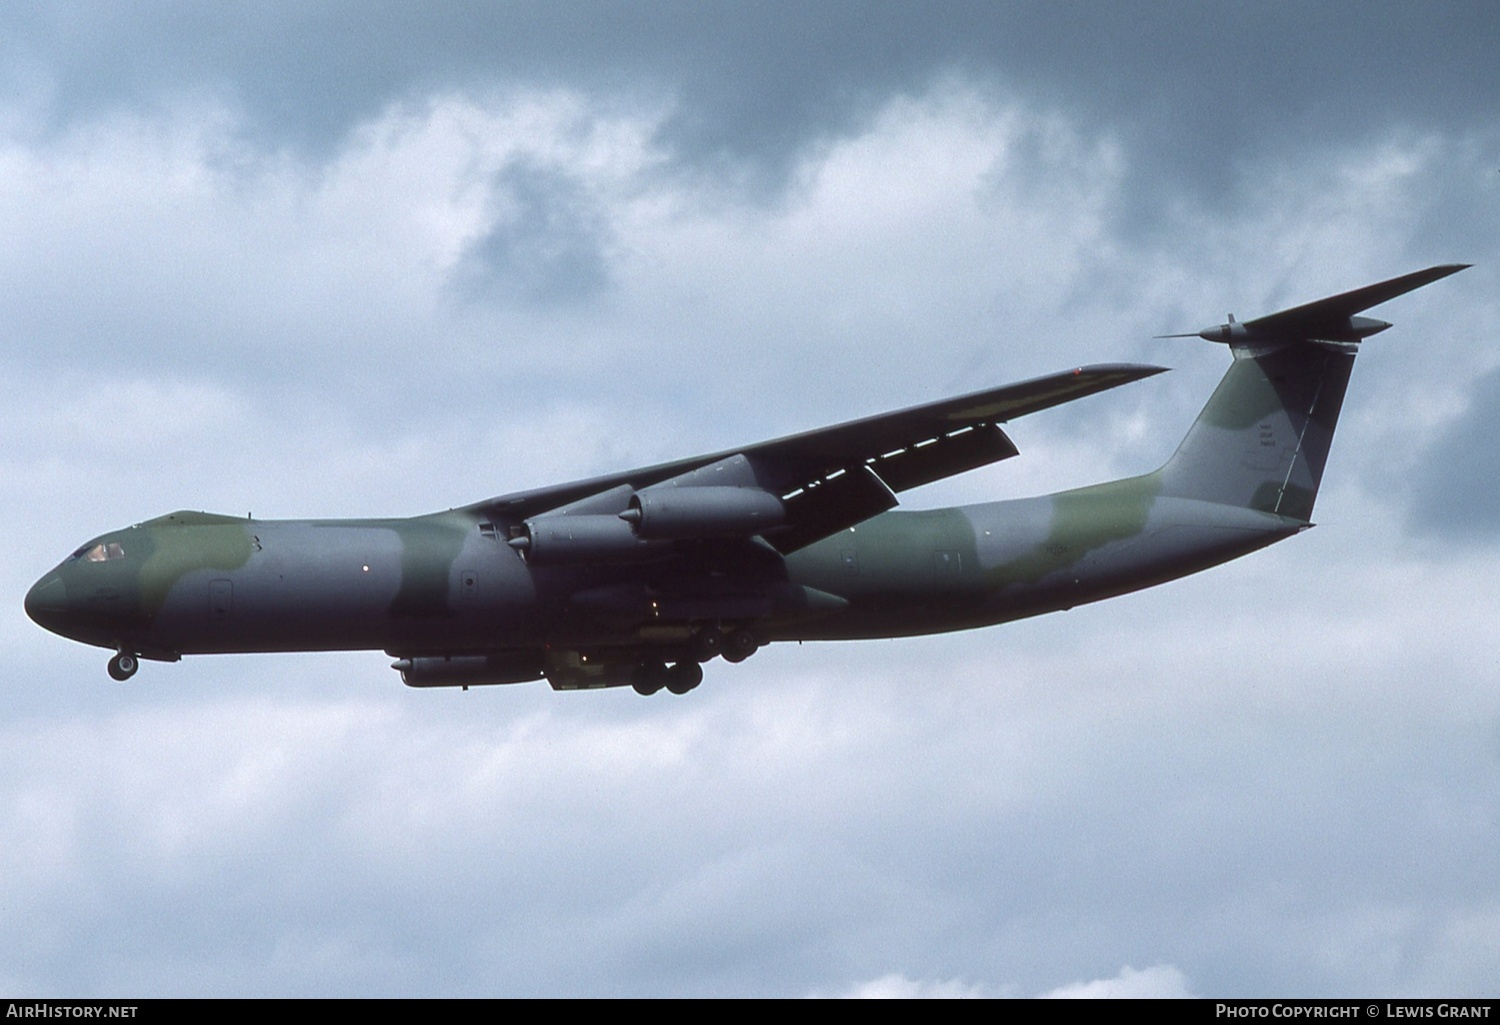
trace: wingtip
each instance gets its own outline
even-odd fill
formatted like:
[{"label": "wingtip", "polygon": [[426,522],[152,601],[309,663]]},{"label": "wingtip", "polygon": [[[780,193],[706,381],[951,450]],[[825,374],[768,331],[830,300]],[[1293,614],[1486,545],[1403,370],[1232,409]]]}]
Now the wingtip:
[{"label": "wingtip", "polygon": [[1131,366],[1139,378],[1154,376],[1158,374],[1167,372],[1172,368],[1151,364],[1131,364]]},{"label": "wingtip", "polygon": [[1437,281],[1472,267],[1471,263],[1449,263],[1435,265],[1394,280],[1399,281],[1408,281],[1418,282],[1412,288],[1420,287]]},{"label": "wingtip", "polygon": [[1125,377],[1127,381],[1137,380],[1167,371],[1171,368],[1148,364],[1130,363],[1110,363],[1089,365],[1078,367],[1071,371],[1072,375],[1107,376]]}]

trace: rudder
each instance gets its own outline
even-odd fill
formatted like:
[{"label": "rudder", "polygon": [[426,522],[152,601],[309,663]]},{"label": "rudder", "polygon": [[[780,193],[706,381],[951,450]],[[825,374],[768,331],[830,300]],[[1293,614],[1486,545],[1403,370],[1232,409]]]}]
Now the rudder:
[{"label": "rudder", "polygon": [[1356,354],[1345,347],[1293,341],[1264,352],[1236,346],[1233,363],[1176,452],[1160,472],[1163,494],[1259,510],[1303,521],[1310,519]]}]

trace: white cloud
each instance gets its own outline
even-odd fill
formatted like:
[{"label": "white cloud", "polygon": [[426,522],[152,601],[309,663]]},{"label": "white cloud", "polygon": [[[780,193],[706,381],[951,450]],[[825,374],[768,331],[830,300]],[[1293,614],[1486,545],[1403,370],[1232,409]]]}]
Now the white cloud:
[{"label": "white cloud", "polygon": [[1115,977],[1071,984],[1043,993],[1043,998],[1073,999],[1190,999],[1194,997],[1182,972],[1172,965],[1157,965],[1140,971],[1126,965]]},{"label": "white cloud", "polygon": [[914,980],[898,973],[892,973],[876,979],[857,984],[838,996],[856,999],[949,999],[982,998],[989,995],[982,986],[971,985],[958,980]]}]

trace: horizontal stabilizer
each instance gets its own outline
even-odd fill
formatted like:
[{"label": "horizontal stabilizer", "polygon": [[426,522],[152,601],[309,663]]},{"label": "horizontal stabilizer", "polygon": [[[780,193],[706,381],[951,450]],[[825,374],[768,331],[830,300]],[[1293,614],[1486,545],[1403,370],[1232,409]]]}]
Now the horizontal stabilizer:
[{"label": "horizontal stabilizer", "polygon": [[1321,338],[1333,336],[1345,329],[1355,314],[1467,268],[1467,264],[1449,264],[1432,267],[1271,314],[1245,322],[1244,327],[1251,333],[1302,338]]},{"label": "horizontal stabilizer", "polygon": [[1237,322],[1231,314],[1227,323],[1194,333],[1157,336],[1164,338],[1199,336],[1206,340],[1234,345],[1254,345],[1291,341],[1318,341],[1353,343],[1389,328],[1390,324],[1382,320],[1355,316],[1362,311],[1467,268],[1469,264],[1448,264],[1436,266],[1242,322]]}]

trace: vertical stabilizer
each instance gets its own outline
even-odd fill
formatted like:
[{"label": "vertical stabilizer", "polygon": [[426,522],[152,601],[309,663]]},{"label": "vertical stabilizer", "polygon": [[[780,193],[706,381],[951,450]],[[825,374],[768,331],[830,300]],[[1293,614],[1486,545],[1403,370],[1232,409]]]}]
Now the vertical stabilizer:
[{"label": "vertical stabilizer", "polygon": [[1363,310],[1462,270],[1468,265],[1450,264],[1437,266],[1243,322],[1234,321],[1193,333],[1207,340],[1228,343],[1235,360],[1180,447],[1159,473],[1163,494],[1243,507],[1305,521],[1310,519],[1359,342],[1392,326],[1384,321],[1358,316]]},{"label": "vertical stabilizer", "polygon": [[1236,347],[1234,362],[1173,457],[1160,472],[1164,494],[1254,509],[1309,521],[1355,357],[1353,351],[1319,344],[1291,343],[1266,352]]}]

